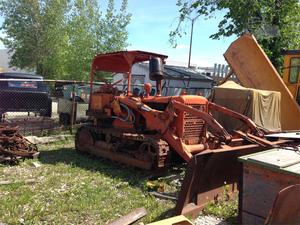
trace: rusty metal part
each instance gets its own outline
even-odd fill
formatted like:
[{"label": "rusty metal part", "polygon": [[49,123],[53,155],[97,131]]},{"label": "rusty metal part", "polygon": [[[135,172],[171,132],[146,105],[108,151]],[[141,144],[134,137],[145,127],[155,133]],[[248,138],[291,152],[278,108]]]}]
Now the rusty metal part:
[{"label": "rusty metal part", "polygon": [[11,127],[5,126],[1,126],[0,129],[0,134],[10,135],[16,133],[18,131],[18,127]]},{"label": "rusty metal part", "polygon": [[252,133],[245,133],[241,131],[235,131],[235,133],[236,133],[244,139],[250,142],[251,143],[253,143],[261,145],[263,147],[276,147],[273,142],[267,140],[263,138],[259,137],[256,136],[251,134]]},{"label": "rusty metal part", "polygon": [[169,157],[169,147],[167,143],[161,139],[156,140],[158,139],[147,138],[146,140],[141,143],[138,149],[137,158],[142,159],[146,161],[153,162],[157,165],[157,168],[162,168],[166,166],[169,162],[168,163]]},{"label": "rusty metal part", "polygon": [[255,134],[261,137],[263,137],[264,134],[258,127],[250,118],[246,116],[229,109],[211,102],[209,102],[209,108],[217,111],[224,114],[229,115],[229,116],[239,120],[247,125],[248,128]]},{"label": "rusty metal part", "polygon": [[37,146],[31,143],[26,139],[22,137],[22,135],[18,133],[18,127],[0,126],[0,162],[17,163],[19,159],[24,158],[30,158],[37,157],[38,153],[38,151]]},{"label": "rusty metal part", "polygon": [[300,185],[298,184],[296,185],[292,185],[286,188],[285,188],[278,193],[268,216],[265,222],[265,225],[275,225],[282,224],[295,225],[299,225],[300,223]]},{"label": "rusty metal part", "polygon": [[[236,160],[238,157],[263,150],[268,148],[263,147],[259,144],[249,144],[242,146],[232,147],[228,150],[221,149],[217,150],[211,150],[194,155],[189,164],[187,170],[185,177],[183,181],[176,207],[175,212],[178,216],[179,214],[196,216],[210,201],[215,201],[224,194],[224,190],[223,186],[226,185],[229,187],[229,194],[234,192],[239,189],[238,185],[242,175],[242,164]],[[289,141],[287,140],[280,140],[272,143],[275,145],[280,145]]]},{"label": "rusty metal part", "polygon": [[89,129],[84,126],[83,126],[79,128],[76,134],[75,141],[75,148],[77,151],[84,152],[88,152],[87,148],[84,147],[87,146],[92,146],[94,145],[94,141],[91,133]]},{"label": "rusty metal part", "polygon": [[128,165],[148,170],[162,168],[166,166],[170,163],[170,152],[168,143],[156,136],[133,133],[127,133],[108,128],[98,128],[90,126],[83,126],[77,131],[75,144],[78,151],[90,153],[94,155],[106,158]]},{"label": "rusty metal part", "polygon": [[[203,137],[205,137],[205,133],[207,128],[205,121],[201,118],[186,112],[184,112],[183,115],[183,130],[182,137],[184,141],[185,144],[192,145],[196,145],[202,142],[203,141]],[[186,104],[198,110],[204,111],[205,112],[207,110],[207,106],[203,104]]]}]

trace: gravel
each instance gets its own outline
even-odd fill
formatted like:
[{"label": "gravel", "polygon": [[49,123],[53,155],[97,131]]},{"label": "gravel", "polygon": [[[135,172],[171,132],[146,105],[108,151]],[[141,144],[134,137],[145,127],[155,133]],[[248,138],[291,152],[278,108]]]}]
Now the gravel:
[{"label": "gravel", "polygon": [[223,219],[212,216],[206,215],[200,215],[194,222],[195,225],[231,225],[228,223]]}]

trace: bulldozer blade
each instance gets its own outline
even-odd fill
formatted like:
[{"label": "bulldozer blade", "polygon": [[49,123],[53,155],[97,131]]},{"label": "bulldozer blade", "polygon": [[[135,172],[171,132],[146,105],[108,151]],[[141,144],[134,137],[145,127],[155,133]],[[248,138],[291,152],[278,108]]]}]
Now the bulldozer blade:
[{"label": "bulldozer blade", "polygon": [[[182,184],[175,210],[176,215],[189,215],[196,217],[201,210],[210,202],[219,200],[224,196],[228,198],[232,197],[239,189],[242,179],[242,164],[237,159],[241,156],[254,153],[264,150],[270,147],[263,147],[257,144],[248,144],[240,147],[239,151],[236,146],[233,150],[229,149],[226,151],[215,151],[205,154],[200,153],[193,156],[188,165],[185,177]],[[278,140],[273,144],[282,144],[286,141]]]},{"label": "bulldozer blade", "polygon": [[224,56],[227,61],[240,82],[244,87],[259,89],[273,91],[277,91],[281,93],[281,124],[283,130],[296,130],[300,129],[300,108],[298,105],[277,71],[253,35],[249,34],[245,34],[232,43],[225,53]]}]

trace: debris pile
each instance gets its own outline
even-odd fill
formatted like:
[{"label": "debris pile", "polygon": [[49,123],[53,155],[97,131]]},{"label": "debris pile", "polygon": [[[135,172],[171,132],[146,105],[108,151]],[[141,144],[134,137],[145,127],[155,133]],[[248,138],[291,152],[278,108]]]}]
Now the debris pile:
[{"label": "debris pile", "polygon": [[0,162],[17,163],[19,159],[26,158],[32,158],[37,157],[39,153],[36,145],[33,144],[23,137],[18,131],[18,127],[2,126],[0,126]]}]

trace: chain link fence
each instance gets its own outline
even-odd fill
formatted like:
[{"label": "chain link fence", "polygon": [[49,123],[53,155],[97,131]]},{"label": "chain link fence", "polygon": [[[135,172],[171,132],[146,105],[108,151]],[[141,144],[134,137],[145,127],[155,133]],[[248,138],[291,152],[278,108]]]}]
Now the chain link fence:
[{"label": "chain link fence", "polygon": [[29,75],[18,77],[17,74],[9,74],[7,78],[0,77],[0,125],[5,126],[18,126],[20,132],[24,135],[41,135],[55,131],[70,130],[79,123],[86,122],[89,118],[85,115],[88,107],[89,96],[90,94],[89,84],[87,83],[77,81],[55,80],[44,80],[40,77],[35,75]]}]

